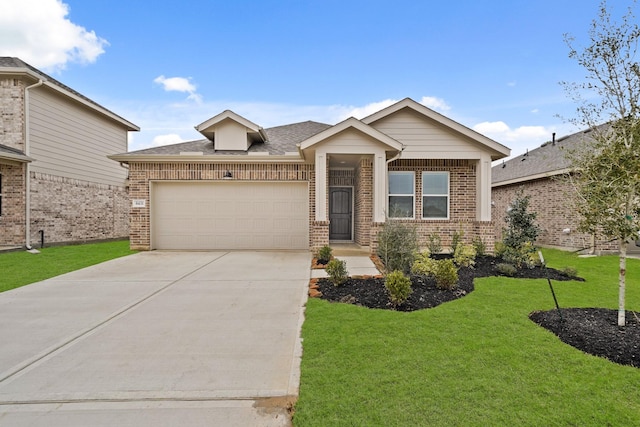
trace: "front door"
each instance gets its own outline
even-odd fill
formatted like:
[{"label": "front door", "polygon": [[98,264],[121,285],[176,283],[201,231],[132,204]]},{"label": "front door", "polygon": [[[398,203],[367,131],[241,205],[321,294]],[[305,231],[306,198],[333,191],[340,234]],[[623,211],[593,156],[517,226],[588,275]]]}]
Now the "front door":
[{"label": "front door", "polygon": [[329,208],[330,213],[329,240],[352,240],[352,188],[348,187],[330,187]]}]

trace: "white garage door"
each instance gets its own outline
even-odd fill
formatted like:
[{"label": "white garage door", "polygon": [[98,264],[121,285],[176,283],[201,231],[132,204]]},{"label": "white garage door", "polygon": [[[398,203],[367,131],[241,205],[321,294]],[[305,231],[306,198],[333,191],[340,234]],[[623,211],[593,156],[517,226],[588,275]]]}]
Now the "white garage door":
[{"label": "white garage door", "polygon": [[308,205],[308,184],[304,182],[191,182],[152,182],[151,220],[153,249],[187,249],[196,250],[219,249],[309,249]]}]

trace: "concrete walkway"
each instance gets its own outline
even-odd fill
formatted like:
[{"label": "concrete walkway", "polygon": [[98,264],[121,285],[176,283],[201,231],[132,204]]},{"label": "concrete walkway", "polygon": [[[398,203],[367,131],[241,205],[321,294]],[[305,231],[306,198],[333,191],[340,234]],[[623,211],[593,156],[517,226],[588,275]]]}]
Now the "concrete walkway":
[{"label": "concrete walkway", "polygon": [[94,425],[145,426],[190,426],[213,425],[236,426],[288,426],[289,418],[284,407],[297,394],[301,351],[300,332],[309,276],[310,253],[305,252],[145,252],[108,262],[0,294],[0,426],[83,426]]}]

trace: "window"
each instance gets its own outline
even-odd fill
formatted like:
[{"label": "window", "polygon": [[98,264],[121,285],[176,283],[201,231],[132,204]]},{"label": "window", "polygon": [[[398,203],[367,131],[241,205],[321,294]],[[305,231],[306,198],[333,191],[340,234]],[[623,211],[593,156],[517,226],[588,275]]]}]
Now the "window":
[{"label": "window", "polygon": [[449,219],[449,172],[422,172],[422,217],[425,219]]},{"label": "window", "polygon": [[414,218],[414,172],[389,172],[389,189],[388,212],[389,218]]}]

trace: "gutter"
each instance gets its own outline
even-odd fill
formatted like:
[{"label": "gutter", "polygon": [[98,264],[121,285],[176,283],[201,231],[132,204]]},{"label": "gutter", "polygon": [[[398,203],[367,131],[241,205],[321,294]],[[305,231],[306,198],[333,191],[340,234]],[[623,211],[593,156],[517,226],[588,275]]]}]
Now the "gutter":
[{"label": "gutter", "polygon": [[305,163],[305,159],[295,155],[200,155],[196,154],[178,155],[130,155],[122,154],[120,155],[111,155],[106,157],[112,160],[127,164],[134,163]]},{"label": "gutter", "polygon": [[[30,161],[25,164],[25,246],[28,250],[32,250],[30,243],[30,222],[31,218],[30,211],[31,204],[30,189]],[[24,135],[25,147],[24,152],[26,157],[30,157],[30,126],[29,122],[30,114],[29,90],[44,85],[44,80],[40,79],[38,82],[25,88],[24,103]]]}]

